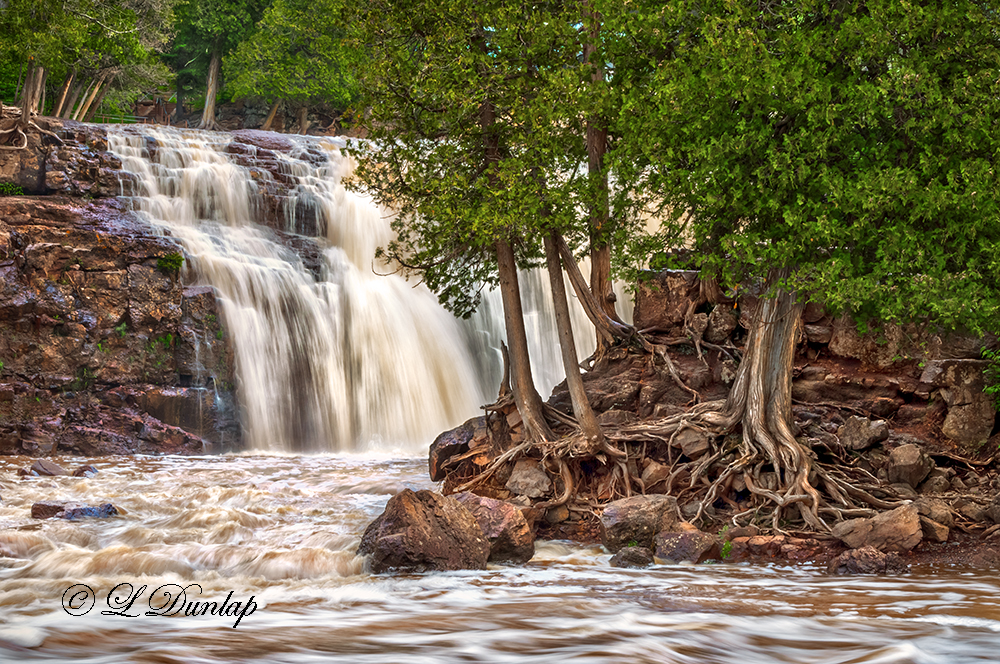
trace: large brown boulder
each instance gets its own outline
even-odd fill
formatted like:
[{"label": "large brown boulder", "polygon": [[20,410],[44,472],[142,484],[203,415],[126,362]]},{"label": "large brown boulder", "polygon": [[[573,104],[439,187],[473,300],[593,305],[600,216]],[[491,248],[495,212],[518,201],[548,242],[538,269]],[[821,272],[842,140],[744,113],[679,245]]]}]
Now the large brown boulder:
[{"label": "large brown boulder", "polygon": [[655,558],[657,562],[672,563],[680,563],[685,562],[698,563],[721,558],[721,541],[717,536],[700,531],[675,533],[667,532],[658,533],[655,538]]},{"label": "large brown boulder", "polygon": [[635,496],[615,501],[605,507],[600,517],[602,542],[607,549],[614,553],[627,546],[640,546],[652,549],[654,536],[658,533],[670,530],[677,522],[677,502],[675,497],[657,494]]},{"label": "large brown boulder", "polygon": [[369,565],[373,574],[390,571],[417,572],[468,569],[485,569],[491,549],[478,523],[471,513],[457,500],[426,490],[416,492],[406,489],[390,499],[384,512],[370,524],[363,534],[357,554],[370,556]]},{"label": "large brown boulder", "polygon": [[892,450],[886,467],[889,483],[905,483],[916,488],[929,474],[934,467],[934,461],[915,444],[906,444]]},{"label": "large brown boulder", "polygon": [[499,563],[503,562],[522,563],[529,561],[534,555],[534,538],[531,528],[519,508],[510,503],[466,492],[451,496],[472,513],[490,544],[489,562]]},{"label": "large brown boulder", "polygon": [[454,429],[440,433],[430,446],[428,461],[429,465],[429,473],[432,481],[440,481],[444,479],[446,474],[445,465],[453,456],[463,454],[469,450],[469,444],[472,440],[478,427],[485,427],[485,420],[482,416],[469,420]]},{"label": "large brown boulder", "polygon": [[844,552],[829,563],[828,573],[833,575],[884,574],[893,575],[904,574],[909,571],[908,565],[894,553],[884,553],[870,546]]},{"label": "large brown boulder", "polygon": [[882,513],[872,518],[853,519],[836,524],[832,530],[832,534],[853,549],[869,546],[882,551],[892,551],[903,552],[908,551],[917,545],[923,537],[919,515],[916,505],[908,504],[890,511]]},{"label": "large brown boulder", "polygon": [[839,428],[838,433],[839,440],[846,449],[856,451],[864,450],[881,441],[888,439],[890,433],[887,423],[883,420],[873,421],[863,417],[852,416],[848,418],[844,425]]}]

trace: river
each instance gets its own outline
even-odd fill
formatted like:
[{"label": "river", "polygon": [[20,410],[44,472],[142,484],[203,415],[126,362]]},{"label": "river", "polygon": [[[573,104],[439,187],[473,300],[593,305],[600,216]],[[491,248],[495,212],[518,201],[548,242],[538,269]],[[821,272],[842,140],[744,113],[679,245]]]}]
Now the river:
[{"label": "river", "polygon": [[[16,470],[32,461],[26,458],[0,457],[0,661],[67,661],[91,663],[340,662],[360,663],[517,662],[757,664],[954,664],[997,661],[1000,650],[1000,578],[996,573],[947,568],[918,568],[903,578],[829,577],[819,568],[725,564],[622,570],[608,566],[609,555],[599,548],[563,542],[539,542],[535,557],[522,567],[492,566],[487,570],[378,577],[364,573],[363,560],[354,554],[364,528],[392,495],[405,488],[431,488],[424,458],[388,452],[353,455],[288,456],[274,455],[54,459],[71,470],[87,460],[100,470],[95,477],[16,477]],[[242,602],[240,625],[232,615],[146,615],[153,590],[188,587],[188,601]],[[27,516],[32,503],[41,500],[111,501],[124,513],[109,519],[34,521]],[[71,616],[62,608],[65,590],[81,583],[96,591],[96,603],[86,615]],[[116,586],[120,614],[109,616],[108,592]],[[130,608],[120,606],[145,585]],[[153,599],[153,609],[164,605],[162,593]],[[256,608],[245,613],[251,596]]]}]

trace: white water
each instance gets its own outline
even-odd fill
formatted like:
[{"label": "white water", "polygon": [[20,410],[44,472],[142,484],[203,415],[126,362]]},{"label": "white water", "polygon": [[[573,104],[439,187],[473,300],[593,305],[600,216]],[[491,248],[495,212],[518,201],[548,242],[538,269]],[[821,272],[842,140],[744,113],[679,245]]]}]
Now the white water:
[{"label": "white water", "polygon": [[[501,370],[499,344],[504,335],[499,293],[487,293],[482,306],[470,322],[460,322],[444,310],[428,290],[393,274],[374,260],[375,249],[392,239],[388,212],[342,186],[351,164],[332,140],[297,137],[291,156],[278,153],[283,172],[297,183],[285,218],[286,232],[305,229],[295,211],[315,210],[323,261],[318,280],[272,230],[260,224],[263,200],[257,182],[272,178],[266,170],[252,173],[225,151],[232,139],[230,134],[144,127],[143,134],[110,130],[110,149],[123,159],[123,168],[140,179],[134,205],[156,230],[180,240],[188,257],[183,274],[186,284],[213,286],[221,304],[225,329],[235,350],[237,384],[245,442],[251,450],[312,451],[421,448],[439,432],[477,414],[497,389]],[[563,378],[547,279],[539,271],[522,274],[522,289],[536,385],[545,396]],[[581,358],[593,353],[594,342],[581,307],[574,306],[574,324]]]}]

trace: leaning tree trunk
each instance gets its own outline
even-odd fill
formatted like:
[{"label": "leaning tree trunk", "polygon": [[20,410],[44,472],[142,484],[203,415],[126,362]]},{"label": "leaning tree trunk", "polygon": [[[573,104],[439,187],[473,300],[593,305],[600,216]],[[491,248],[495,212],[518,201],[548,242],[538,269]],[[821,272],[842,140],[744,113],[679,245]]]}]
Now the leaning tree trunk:
[{"label": "leaning tree trunk", "polygon": [[31,111],[40,115],[44,114],[45,103],[46,99],[46,85],[49,71],[46,69],[42,68],[42,75],[36,78],[36,82],[37,88],[35,94],[34,108]]},{"label": "leaning tree trunk", "polygon": [[542,400],[534,385],[532,375],[515,259],[512,248],[506,240],[499,239],[495,244],[504,314],[504,320],[508,344],[510,348],[512,371],[512,392],[526,432],[526,439],[535,442],[542,442],[555,439],[545,419]]},{"label": "leaning tree trunk", "polygon": [[60,117],[72,86],[75,79],[76,73],[73,69],[66,77],[51,113],[52,117]]},{"label": "leaning tree trunk", "polygon": [[92,104],[86,115],[85,113],[84,121],[88,122],[92,122],[103,101],[103,100],[111,86],[113,77],[109,77],[106,81],[99,94]]},{"label": "leaning tree trunk", "polygon": [[218,126],[215,119],[215,110],[221,64],[221,55],[217,47],[212,51],[206,83],[206,97],[205,104],[199,128],[209,130],[214,130]]},{"label": "leaning tree trunk", "polygon": [[81,93],[85,93],[89,89],[82,82],[78,81],[74,83],[68,99],[64,104],[62,110],[60,117],[63,119],[70,119],[72,115],[78,99],[80,98]]},{"label": "leaning tree trunk", "polygon": [[264,131],[270,131],[277,114],[281,100],[282,99],[277,99],[273,103],[264,123],[260,129]]},{"label": "leaning tree trunk", "polygon": [[544,238],[544,243],[554,307],[555,316],[565,374],[575,416],[579,426],[591,449],[591,454],[608,451],[608,445],[588,399],[580,372],[572,329],[556,236],[552,233]]},{"label": "leaning tree trunk", "polygon": [[90,108],[98,95],[109,73],[105,72],[96,80],[94,85],[89,91],[89,93],[80,104],[73,116],[73,120],[83,121]]}]

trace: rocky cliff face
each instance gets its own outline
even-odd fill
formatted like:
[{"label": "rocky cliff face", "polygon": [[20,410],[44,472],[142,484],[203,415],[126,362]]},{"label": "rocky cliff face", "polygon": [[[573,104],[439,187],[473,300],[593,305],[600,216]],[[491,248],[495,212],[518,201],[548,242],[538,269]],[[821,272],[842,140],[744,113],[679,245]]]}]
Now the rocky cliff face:
[{"label": "rocky cliff face", "polygon": [[171,238],[159,236],[114,197],[130,181],[120,173],[120,161],[108,151],[102,127],[48,120],[49,128],[61,134],[63,146],[33,138],[24,152],[0,152],[0,181],[14,182],[29,192],[46,195],[0,197],[0,453],[39,455],[69,453],[88,455],[144,453],[200,454],[239,446],[233,379],[233,357],[211,288],[184,288],[174,262],[183,251]]}]

